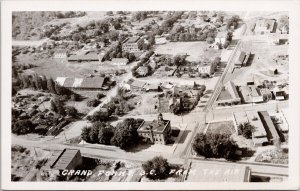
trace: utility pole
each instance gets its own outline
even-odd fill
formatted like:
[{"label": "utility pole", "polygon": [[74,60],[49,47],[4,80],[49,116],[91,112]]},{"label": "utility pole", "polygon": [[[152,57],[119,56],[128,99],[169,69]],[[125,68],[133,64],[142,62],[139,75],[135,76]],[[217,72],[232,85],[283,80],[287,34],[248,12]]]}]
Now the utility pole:
[{"label": "utility pole", "polygon": [[65,132],[64,130],[64,136],[67,143],[67,139],[65,133]]},{"label": "utility pole", "polygon": [[39,157],[37,156],[37,152],[35,148],[36,147],[33,147],[35,152],[36,157]]}]

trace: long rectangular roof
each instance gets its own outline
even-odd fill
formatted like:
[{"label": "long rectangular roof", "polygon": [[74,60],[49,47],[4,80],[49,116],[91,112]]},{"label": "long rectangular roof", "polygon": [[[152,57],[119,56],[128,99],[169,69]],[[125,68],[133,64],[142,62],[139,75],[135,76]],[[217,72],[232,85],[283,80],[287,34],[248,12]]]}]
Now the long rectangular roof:
[{"label": "long rectangular roof", "polygon": [[253,134],[254,134],[254,137],[262,137],[267,135],[266,131],[257,112],[258,111],[254,111],[252,110],[250,111],[246,111],[247,116],[250,123],[252,125],[256,128]]},{"label": "long rectangular roof", "polygon": [[54,169],[62,170],[67,169],[69,165],[72,161],[78,152],[80,152],[80,150],[76,149],[64,149],[58,156],[53,158],[54,160],[53,159],[50,163],[50,167]]},{"label": "long rectangular roof", "polygon": [[269,115],[267,111],[259,111],[259,114],[260,112],[262,118],[263,118],[265,122],[267,127],[264,128],[268,128],[271,134],[270,133],[269,138],[275,140],[279,139],[279,136],[277,132],[276,128],[273,123],[270,116]]},{"label": "long rectangular roof", "polygon": [[69,88],[100,88],[103,86],[104,82],[104,78],[99,76],[95,76],[97,77],[87,78],[81,78],[63,77],[58,77],[56,78],[56,82],[60,85]]}]

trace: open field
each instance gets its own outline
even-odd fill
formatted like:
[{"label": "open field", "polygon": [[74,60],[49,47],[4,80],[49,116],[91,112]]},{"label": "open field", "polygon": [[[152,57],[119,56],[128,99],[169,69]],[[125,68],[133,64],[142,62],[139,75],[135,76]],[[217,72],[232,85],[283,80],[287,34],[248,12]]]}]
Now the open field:
[{"label": "open field", "polygon": [[157,93],[152,93],[152,92],[150,93],[142,93],[141,95],[141,99],[138,103],[135,109],[134,109],[128,114],[132,115],[136,115],[151,114],[155,114],[157,113],[157,109],[155,109],[155,105],[158,105]]},{"label": "open field", "polygon": [[209,123],[206,133],[219,134],[228,134],[230,135],[236,132],[234,128],[234,125],[232,121],[223,121],[221,122],[217,122]]},{"label": "open field", "polygon": [[195,42],[170,42],[166,44],[163,45],[159,45],[155,46],[155,53],[160,54],[170,54],[175,55],[179,54],[183,55],[187,54],[188,55],[187,60],[190,61],[198,61],[206,59],[210,60],[221,55],[221,50],[216,50],[208,47],[211,45],[206,42],[198,41]]},{"label": "open field", "polygon": [[[246,41],[244,47],[244,51],[250,51],[254,55],[252,63],[251,62],[249,66],[240,68],[241,69],[235,69],[233,73],[227,76],[239,85],[242,84],[244,85],[247,81],[253,81],[253,79],[260,81],[266,80],[273,81],[280,81],[289,79],[289,67],[287,61],[278,61],[274,60],[280,55],[288,55],[288,45],[270,45],[267,43],[263,43],[255,44],[255,42]],[[274,70],[277,69],[279,73],[278,75],[274,75]]]}]

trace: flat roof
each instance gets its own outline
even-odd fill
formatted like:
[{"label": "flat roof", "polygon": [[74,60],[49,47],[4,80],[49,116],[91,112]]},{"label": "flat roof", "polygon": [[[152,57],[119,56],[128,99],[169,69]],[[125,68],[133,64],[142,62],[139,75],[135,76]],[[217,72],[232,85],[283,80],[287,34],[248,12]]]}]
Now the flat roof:
[{"label": "flat roof", "polygon": [[248,120],[252,126],[256,127],[255,131],[253,133],[254,137],[259,137],[266,136],[267,134],[265,129],[257,112],[258,111],[246,111],[246,114],[248,118]]},{"label": "flat roof", "polygon": [[158,120],[155,120],[151,121],[143,121],[143,122],[138,129],[138,131],[150,131],[151,128],[153,132],[161,133],[165,131],[164,130],[168,123],[170,123],[170,121],[168,120],[156,121]]},{"label": "flat roof", "polygon": [[245,112],[235,112],[233,113],[237,124],[238,125],[248,122],[249,122],[247,116]]},{"label": "flat roof", "polygon": [[279,139],[279,136],[277,132],[276,128],[273,123],[267,111],[259,111],[259,112],[266,123],[266,126],[268,126],[264,128],[268,128],[271,134],[269,135],[272,136],[268,138],[275,139]]},{"label": "flat roof", "polygon": [[187,176],[187,182],[247,182],[249,181],[250,173],[250,168],[247,166],[242,165],[226,164],[209,163],[205,162],[204,163],[198,162],[194,162],[191,164],[191,168],[188,175]]},{"label": "flat roof", "polygon": [[79,151],[80,153],[80,150],[76,149],[64,149],[58,156],[53,158],[54,160],[50,162],[50,167],[55,169],[62,170],[67,169],[68,166],[74,158]]}]

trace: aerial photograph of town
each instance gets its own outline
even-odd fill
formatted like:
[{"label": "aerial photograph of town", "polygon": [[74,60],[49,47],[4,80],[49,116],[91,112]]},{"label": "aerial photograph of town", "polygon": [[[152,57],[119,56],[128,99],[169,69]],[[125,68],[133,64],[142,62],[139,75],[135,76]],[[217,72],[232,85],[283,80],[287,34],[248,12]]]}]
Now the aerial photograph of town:
[{"label": "aerial photograph of town", "polygon": [[181,182],[286,182],[289,176],[289,12],[272,11],[218,11],[206,10],[184,11],[157,11],[13,11],[12,16],[12,48],[11,147],[11,181],[19,182]]}]

